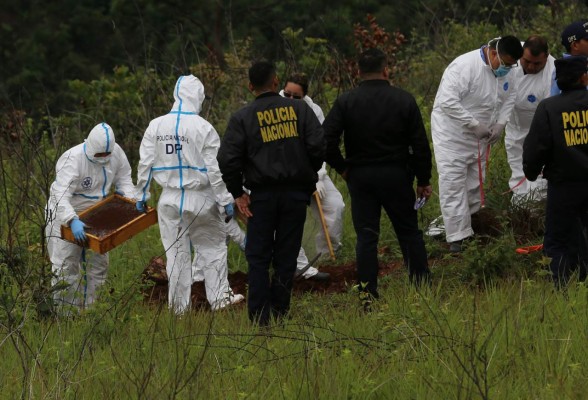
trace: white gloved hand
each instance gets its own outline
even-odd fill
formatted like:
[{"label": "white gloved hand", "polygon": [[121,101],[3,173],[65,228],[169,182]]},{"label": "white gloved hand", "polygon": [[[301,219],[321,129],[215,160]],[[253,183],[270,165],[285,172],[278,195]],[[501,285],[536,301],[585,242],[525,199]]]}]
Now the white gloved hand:
[{"label": "white gloved hand", "polygon": [[490,136],[488,140],[489,144],[493,144],[497,142],[502,136],[503,131],[504,131],[505,126],[506,125],[497,123],[492,125],[489,127]]},{"label": "white gloved hand", "polygon": [[318,180],[316,184],[316,190],[318,194],[320,199],[323,199],[326,194],[326,188],[324,184],[321,180]]},{"label": "white gloved hand", "polygon": [[480,123],[470,132],[479,140],[481,140],[489,138],[490,134],[490,132],[488,126],[484,124]]}]

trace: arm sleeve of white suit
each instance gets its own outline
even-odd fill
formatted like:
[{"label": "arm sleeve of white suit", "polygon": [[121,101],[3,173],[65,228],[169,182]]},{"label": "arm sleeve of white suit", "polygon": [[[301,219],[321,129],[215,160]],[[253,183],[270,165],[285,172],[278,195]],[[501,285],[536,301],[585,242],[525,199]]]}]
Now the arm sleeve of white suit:
[{"label": "arm sleeve of white suit", "polygon": [[217,202],[221,207],[231,203],[235,200],[228,191],[226,186],[222,178],[217,159],[217,156],[220,145],[220,139],[218,134],[212,125],[209,124],[207,136],[204,142],[203,148],[201,153],[207,169],[207,173],[211,186],[216,198]]},{"label": "arm sleeve of white suit", "polygon": [[323,162],[321,169],[317,172],[318,176],[318,179],[321,180],[325,178],[327,174],[326,166],[326,162]]},{"label": "arm sleeve of white suit", "polygon": [[553,138],[550,129],[550,125],[549,115],[545,107],[544,100],[538,106],[533,118],[529,131],[523,143],[523,155],[522,159],[523,165],[523,170],[526,178],[531,181],[535,181],[553,152]]},{"label": "arm sleeve of white suit", "polygon": [[72,197],[79,178],[78,172],[79,170],[77,160],[69,150],[59,160],[56,167],[56,176],[55,181],[52,185],[50,194],[51,200],[51,204],[54,204],[56,208],[56,218],[62,223],[67,223],[77,215],[70,201]]},{"label": "arm sleeve of white suit", "polygon": [[127,157],[125,153],[119,145],[115,143],[115,147],[113,156],[117,158],[118,164],[118,168],[115,174],[113,181],[117,192],[120,192],[124,196],[128,198],[134,198],[135,188],[132,182],[132,171]]},{"label": "arm sleeve of white suit", "polygon": [[505,126],[507,122],[510,117],[514,107],[517,95],[517,80],[513,78],[510,83],[509,95],[502,104],[501,108],[498,114],[497,120],[497,124]]},{"label": "arm sleeve of white suit", "polygon": [[[304,95],[303,99],[311,108],[315,114],[317,118],[321,124],[322,125],[325,119],[324,113],[319,105],[313,102],[312,98],[308,97],[310,96]],[[283,91],[279,94],[283,95]]]},{"label": "arm sleeve of white suit", "polygon": [[552,76],[550,90],[550,96],[554,96],[559,94],[562,92],[561,91],[557,83],[557,82],[556,78],[555,80],[556,74],[555,67],[552,74]]},{"label": "arm sleeve of white suit", "polygon": [[325,119],[324,114],[320,106],[319,106],[315,103],[314,102],[312,107],[314,112],[318,119],[321,124],[323,123]]},{"label": "arm sleeve of white suit", "polygon": [[140,201],[147,201],[150,197],[150,182],[152,178],[152,168],[155,157],[155,130],[150,123],[145,133],[142,140],[139,151],[140,155],[140,159],[137,170],[137,181],[135,189],[135,200]]},{"label": "arm sleeve of white suit", "polygon": [[459,122],[467,129],[471,129],[479,125],[479,121],[475,119],[473,115],[464,107],[462,100],[469,91],[470,75],[470,70],[459,63],[453,62],[447,68],[444,73],[438,92],[436,101],[440,106],[444,113],[454,120]]}]

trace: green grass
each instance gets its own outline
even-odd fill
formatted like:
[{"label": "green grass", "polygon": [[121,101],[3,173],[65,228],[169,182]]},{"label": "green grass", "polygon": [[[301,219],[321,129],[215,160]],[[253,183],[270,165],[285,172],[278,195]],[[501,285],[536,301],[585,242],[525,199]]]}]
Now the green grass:
[{"label": "green grass", "polygon": [[503,281],[488,287],[465,289],[459,282],[445,278],[440,266],[434,269],[436,280],[431,289],[421,293],[408,286],[404,272],[382,279],[382,299],[371,314],[364,314],[354,292],[326,296],[306,295],[294,299],[290,320],[267,331],[261,331],[250,324],[242,307],[218,313],[195,311],[178,319],[169,314],[165,307],[149,307],[140,300],[138,282],[125,282],[93,308],[77,318],[36,320],[26,315],[10,333],[3,329],[0,345],[0,392],[2,398],[213,398],[321,398],[325,399],[370,398],[540,398],[584,398],[588,385],[584,373],[588,350],[586,344],[588,328],[588,289],[582,284],[573,284],[567,293],[552,291],[552,285],[541,278]]},{"label": "green grass", "polygon": [[[588,320],[587,311],[588,288],[582,283],[573,283],[566,293],[554,291],[544,269],[549,260],[536,253],[525,257],[514,253],[517,243],[536,244],[541,241],[525,212],[514,219],[506,192],[509,173],[503,144],[493,148],[486,184],[487,204],[501,224],[501,235],[472,242],[460,257],[449,256],[444,243],[426,238],[434,285],[423,293],[409,286],[405,270],[380,279],[381,299],[370,314],[364,313],[356,292],[329,295],[307,294],[293,298],[290,319],[266,332],[249,323],[244,306],[217,313],[199,310],[177,318],[168,313],[166,304],[149,305],[143,300],[141,273],[152,257],[164,255],[157,225],[111,251],[109,276],[99,302],[76,318],[59,318],[48,315],[44,300],[48,297],[49,264],[42,247],[43,208],[58,152],[45,137],[44,152],[38,152],[37,134],[32,136],[0,163],[0,240],[0,399],[202,398],[207,399],[308,398],[331,399],[584,399],[588,390],[586,374]],[[332,171],[330,176],[341,191],[346,204],[342,253],[337,259],[342,265],[355,260],[355,235],[351,221],[351,203],[344,181]],[[380,246],[389,248],[382,261],[399,260],[401,256],[391,223],[382,215]],[[322,227],[308,214],[303,243],[309,257],[315,255],[314,236]],[[441,213],[436,192],[418,216],[422,229]],[[231,271],[247,271],[245,256],[234,244],[230,244],[228,261]],[[432,185],[437,191],[437,173],[433,162]],[[423,116],[427,125],[430,112],[423,102]],[[159,190],[156,184],[150,205],[154,205]],[[536,235],[520,233],[528,225]]]},{"label": "green grass", "polygon": [[[495,398],[506,399],[585,398],[588,319],[587,311],[588,288],[582,283],[573,283],[566,293],[554,291],[543,268],[549,262],[538,253],[523,257],[513,252],[517,245],[504,193],[508,172],[502,146],[497,146],[489,172],[488,203],[503,223],[502,236],[472,242],[460,257],[449,256],[442,242],[426,239],[433,273],[433,286],[422,293],[409,286],[405,270],[380,279],[381,299],[371,314],[364,313],[356,292],[328,295],[307,294],[293,298],[290,319],[268,331],[261,331],[249,322],[244,306],[217,313],[199,310],[177,318],[168,313],[166,304],[149,305],[143,301],[141,273],[153,256],[164,255],[157,225],[111,251],[109,277],[99,302],[76,318],[59,318],[42,313],[43,274],[38,272],[48,265],[38,245],[30,245],[10,258],[0,253],[0,379],[0,398],[64,399],[191,398],[222,399],[228,398],[411,399]],[[334,177],[347,205],[344,221],[343,251],[337,261],[343,264],[354,260],[355,235],[350,218],[350,200],[343,181]],[[391,224],[383,214],[380,245],[391,248],[384,258],[398,260],[401,256]],[[314,252],[314,236],[321,225],[308,216],[303,243],[311,257]],[[232,271],[247,269],[244,255],[235,245],[230,245],[228,262]],[[419,213],[419,222],[423,227],[440,213],[435,197]],[[528,241],[538,243],[541,238],[529,236]]]}]

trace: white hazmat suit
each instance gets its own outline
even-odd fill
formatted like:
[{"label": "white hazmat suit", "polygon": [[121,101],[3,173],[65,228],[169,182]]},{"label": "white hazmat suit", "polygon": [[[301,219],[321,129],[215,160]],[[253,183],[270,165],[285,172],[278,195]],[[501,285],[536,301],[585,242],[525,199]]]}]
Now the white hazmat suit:
[{"label": "white hazmat suit", "polygon": [[536,109],[540,101],[550,96],[551,83],[554,70],[554,60],[553,56],[549,56],[546,65],[538,74],[525,74],[522,66],[515,67],[511,73],[517,75],[517,92],[515,104],[509,120],[506,126],[505,145],[509,164],[512,172],[508,185],[513,193],[512,199],[513,203],[526,200],[539,200],[546,197],[547,181],[540,176],[536,181],[532,182],[526,179],[523,171],[522,164],[523,143],[529,130]]},{"label": "white hazmat suit", "polygon": [[[93,128],[84,143],[78,145],[65,152],[59,159],[56,165],[56,177],[51,186],[46,211],[47,226],[46,231],[48,253],[51,260],[54,276],[53,281],[54,285],[61,281],[69,285],[67,289],[56,293],[55,298],[58,306],[67,306],[82,307],[92,304],[96,298],[96,290],[106,279],[108,264],[108,254],[98,254],[61,239],[60,226],[70,224],[74,218],[78,218],[78,214],[108,196],[114,183],[116,191],[130,198],[135,193],[131,177],[131,168],[124,152],[115,142],[114,134],[111,127],[105,123],[100,123]],[[105,157],[93,157],[98,153],[112,153]],[[85,266],[86,284],[83,284],[83,270]]]},{"label": "white hazmat suit", "polygon": [[506,124],[514,105],[516,82],[512,73],[500,78],[495,77],[491,67],[485,63],[484,47],[459,56],[446,68],[437,92],[431,117],[431,129],[435,155],[439,177],[439,197],[448,242],[458,241],[473,235],[471,224],[471,214],[479,210],[481,205],[480,180],[484,180],[488,144],[486,140],[479,140],[471,132],[479,125]]},{"label": "white hazmat suit", "polygon": [[[337,189],[327,173],[325,162],[322,166],[318,173],[317,190],[319,194],[321,202],[321,206],[332,245],[337,249],[341,247],[340,241],[342,236],[343,228],[343,214],[345,205],[341,194]],[[317,253],[325,255],[329,254],[328,244],[321,225],[321,227],[315,238],[316,248]],[[324,122],[324,114],[320,106],[315,103],[309,96],[305,95],[302,99],[311,107],[321,124]],[[297,270],[301,271],[308,265],[309,261],[303,248],[301,248],[297,259]],[[313,194],[310,205],[314,219],[320,223],[320,216],[316,200]],[[318,270],[314,267],[310,267],[303,273],[303,277],[308,279],[317,274]],[[284,97],[282,89],[279,94]]]},{"label": "white hazmat suit", "polygon": [[221,177],[216,158],[220,142],[219,136],[213,126],[199,115],[204,97],[204,87],[198,78],[190,75],[180,77],[175,85],[174,95],[175,101],[171,112],[151,121],[144,135],[140,148],[140,158],[135,196],[138,201],[146,201],[149,197],[149,189],[152,177],[163,189],[157,206],[160,232],[167,259],[166,269],[169,282],[169,307],[178,314],[185,312],[190,306],[192,275],[191,243],[194,247],[197,266],[203,271],[207,298],[213,311],[234,302],[236,296],[240,301],[244,297],[240,295],[233,296],[228,283],[226,259],[227,253],[224,222],[217,207],[229,204],[232,200]]}]

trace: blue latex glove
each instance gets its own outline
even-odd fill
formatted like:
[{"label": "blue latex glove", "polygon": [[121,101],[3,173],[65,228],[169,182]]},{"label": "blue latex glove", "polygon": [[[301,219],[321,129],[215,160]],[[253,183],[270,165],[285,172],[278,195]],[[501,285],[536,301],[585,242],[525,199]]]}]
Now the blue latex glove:
[{"label": "blue latex glove", "polygon": [[82,221],[76,218],[75,218],[71,221],[70,226],[74,237],[78,243],[82,243],[86,242],[86,237],[84,229],[85,225]]},{"label": "blue latex glove", "polygon": [[136,203],[136,207],[137,211],[144,213],[146,212],[146,205],[145,201],[137,201]]},{"label": "blue latex glove", "polygon": [[115,189],[114,194],[124,197],[124,193],[118,190],[116,190]]},{"label": "blue latex glove", "polygon": [[225,222],[226,223],[228,223],[234,215],[234,207],[232,203],[230,203],[224,206],[224,207],[226,215]]}]

